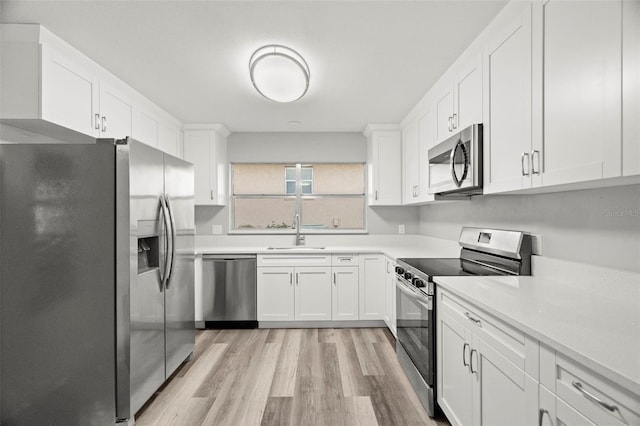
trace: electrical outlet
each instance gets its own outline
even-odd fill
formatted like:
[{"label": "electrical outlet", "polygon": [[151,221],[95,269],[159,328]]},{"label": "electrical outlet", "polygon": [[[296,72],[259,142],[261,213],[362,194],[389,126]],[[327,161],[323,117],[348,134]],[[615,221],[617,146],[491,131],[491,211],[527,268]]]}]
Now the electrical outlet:
[{"label": "electrical outlet", "polygon": [[399,226],[398,224],[398,234],[405,234],[405,226],[404,224],[400,224]]},{"label": "electrical outlet", "polygon": [[214,224],[213,226],[212,224],[212,234],[215,235],[221,235],[222,233],[222,225],[218,225]]}]

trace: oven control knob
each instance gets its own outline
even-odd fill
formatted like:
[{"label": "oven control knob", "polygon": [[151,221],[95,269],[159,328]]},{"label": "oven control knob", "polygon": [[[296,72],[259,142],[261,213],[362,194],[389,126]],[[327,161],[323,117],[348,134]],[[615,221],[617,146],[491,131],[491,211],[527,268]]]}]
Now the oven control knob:
[{"label": "oven control knob", "polygon": [[401,275],[403,275],[405,271],[404,268],[397,266],[396,265],[395,270],[396,274]]},{"label": "oven control knob", "polygon": [[413,277],[413,274],[409,272],[405,272],[404,277],[406,280],[411,281]]},{"label": "oven control knob", "polygon": [[420,288],[426,287],[425,281],[419,278],[414,278],[412,282],[415,287]]}]

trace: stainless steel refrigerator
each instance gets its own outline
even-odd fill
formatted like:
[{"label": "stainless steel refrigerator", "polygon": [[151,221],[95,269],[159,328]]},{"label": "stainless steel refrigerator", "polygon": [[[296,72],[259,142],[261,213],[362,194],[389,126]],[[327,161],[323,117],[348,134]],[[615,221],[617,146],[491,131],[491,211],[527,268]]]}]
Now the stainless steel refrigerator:
[{"label": "stainless steel refrigerator", "polygon": [[194,182],[192,165],[134,140],[99,140],[92,144],[0,145],[0,366],[0,424],[111,424],[129,420],[192,352],[194,347]]}]

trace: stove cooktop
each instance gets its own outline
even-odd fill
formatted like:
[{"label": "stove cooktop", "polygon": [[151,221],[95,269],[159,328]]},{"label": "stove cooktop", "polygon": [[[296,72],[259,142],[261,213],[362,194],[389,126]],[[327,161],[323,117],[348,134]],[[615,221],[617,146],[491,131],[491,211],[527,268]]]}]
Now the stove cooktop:
[{"label": "stove cooktop", "polygon": [[399,263],[403,263],[419,271],[428,276],[429,281],[432,281],[432,277],[441,276],[482,276],[509,275],[505,272],[484,266],[459,258],[403,258],[398,259]]}]

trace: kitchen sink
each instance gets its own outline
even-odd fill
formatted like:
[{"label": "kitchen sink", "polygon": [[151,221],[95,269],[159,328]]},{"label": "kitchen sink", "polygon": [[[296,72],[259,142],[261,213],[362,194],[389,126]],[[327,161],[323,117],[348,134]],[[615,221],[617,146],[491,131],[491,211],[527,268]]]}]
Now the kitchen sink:
[{"label": "kitchen sink", "polygon": [[326,248],[323,246],[318,246],[314,247],[308,246],[293,246],[279,247],[275,247],[270,246],[266,248],[268,249],[266,250],[323,250]]}]

